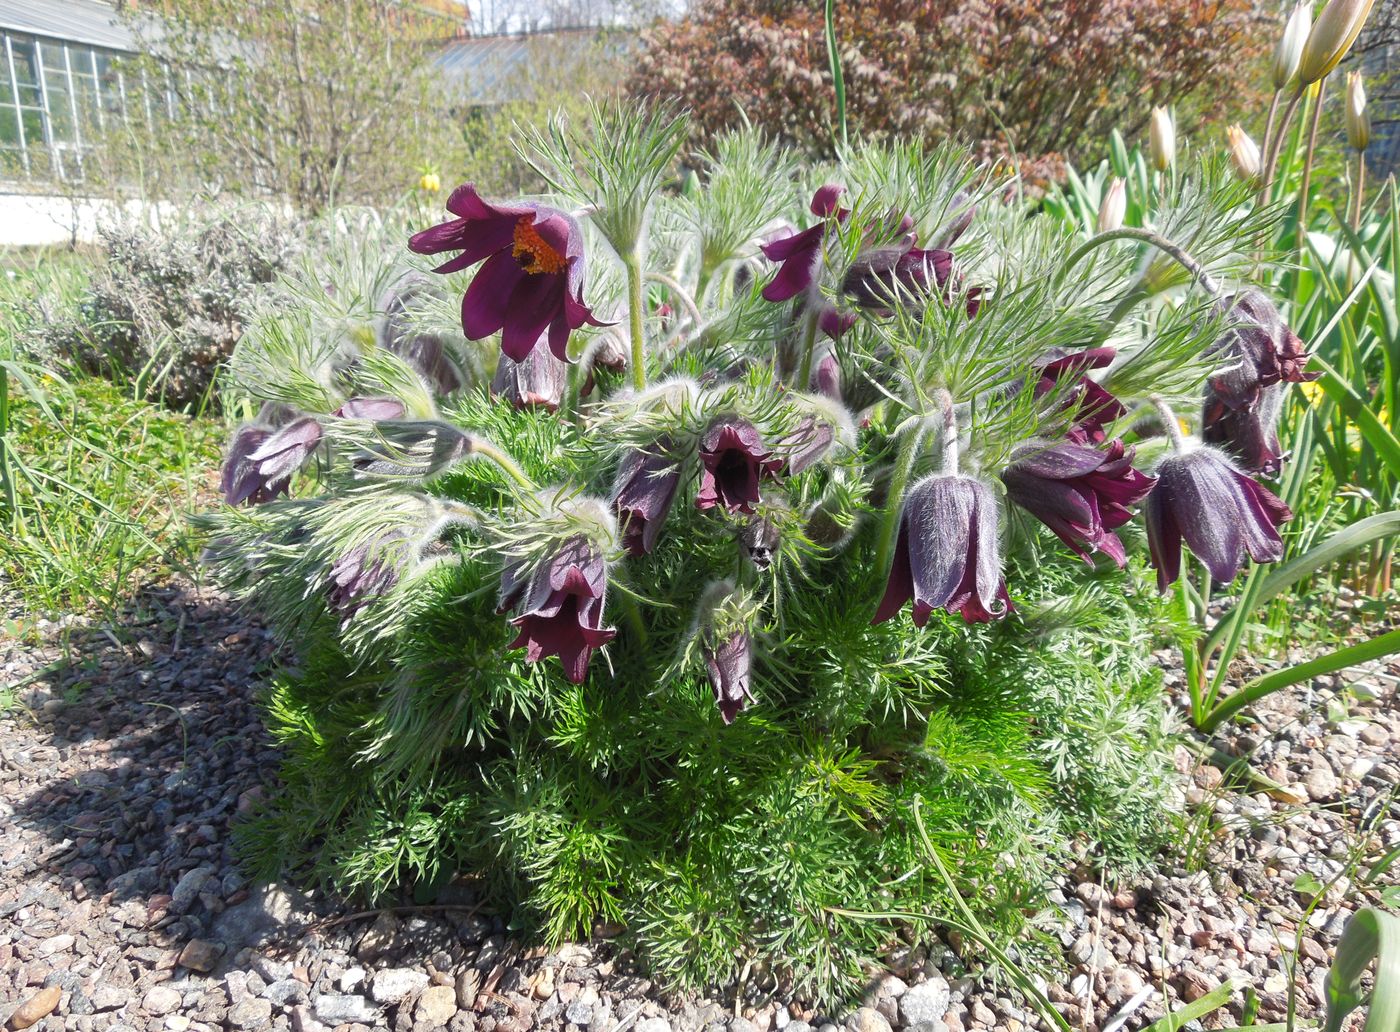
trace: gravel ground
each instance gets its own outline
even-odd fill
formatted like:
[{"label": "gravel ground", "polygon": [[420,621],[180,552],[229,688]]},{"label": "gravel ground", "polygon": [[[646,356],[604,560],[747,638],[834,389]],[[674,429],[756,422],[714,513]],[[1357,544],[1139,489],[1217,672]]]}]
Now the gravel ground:
[{"label": "gravel ground", "polygon": [[[19,706],[0,720],[0,1027],[44,1030],[353,1030],[488,1032],[870,1032],[1039,1028],[1041,1022],[1022,1004],[962,973],[956,943],[893,958],[894,971],[874,979],[864,1008],[831,1016],[751,988],[712,999],[670,997],[628,967],[627,959],[604,940],[548,951],[511,942],[500,920],[470,909],[414,908],[355,915],[332,899],[310,900],[288,886],[250,886],[231,861],[229,829],[273,775],[277,755],[263,733],[252,694],[274,657],[272,640],[215,593],[180,584],[147,592],[125,629],[131,645],[94,626],[41,624],[35,643],[0,638],[4,684],[19,684]],[[1234,788],[1183,749],[1178,757],[1196,861],[1129,885],[1067,878],[1043,922],[1065,946],[1064,974],[1047,991],[1076,1029],[1137,1028],[1232,978],[1252,986],[1259,1022],[1284,1020],[1292,986],[1300,1018],[1320,1015],[1318,985],[1349,912],[1367,897],[1348,859],[1400,845],[1400,716],[1395,709],[1400,666],[1377,665],[1270,699],[1255,711],[1256,723],[1225,734],[1213,744],[1229,755],[1251,755],[1257,769],[1284,787],[1270,794]],[[1207,1026],[1240,1024],[1239,1002],[1205,1020]],[[1299,962],[1291,980],[1287,961],[1300,935]]]}]

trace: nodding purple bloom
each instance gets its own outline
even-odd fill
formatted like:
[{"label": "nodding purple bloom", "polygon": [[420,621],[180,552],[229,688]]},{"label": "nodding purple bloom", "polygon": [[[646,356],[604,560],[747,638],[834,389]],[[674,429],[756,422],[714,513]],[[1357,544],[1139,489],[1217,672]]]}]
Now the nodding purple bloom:
[{"label": "nodding purple bloom", "polygon": [[291,475],[305,463],[321,440],[322,428],[313,417],[301,417],[275,431],[256,426],[242,428],[236,436],[223,470],[222,485],[225,497],[229,504],[262,503],[287,492]]},{"label": "nodding purple bloom", "polygon": [[551,656],[559,656],[565,676],[576,685],[583,682],[592,652],[613,639],[616,630],[601,627],[607,579],[606,565],[599,549],[581,535],[568,541],[523,582],[519,571],[509,567],[503,577],[502,595],[507,605],[518,602],[524,609],[510,622],[521,630],[511,648],[525,647],[527,661],[538,662]]},{"label": "nodding purple bloom", "polygon": [[577,221],[562,211],[535,203],[493,204],[480,198],[473,183],[456,188],[445,205],[456,218],[413,235],[408,246],[422,255],[456,250],[461,252],[434,270],[441,273],[454,272],[484,261],[462,300],[462,327],[468,339],[479,340],[501,330],[503,353],[521,362],[542,338],[558,360],[567,361],[566,346],[570,332],[587,323],[602,326],[582,300],[584,273],[583,237]]},{"label": "nodding purple bloom", "polygon": [[[961,284],[961,278],[955,268],[953,253],[942,249],[925,249],[904,245],[873,248],[859,255],[848,270],[840,290],[859,307],[880,312],[888,312],[900,304],[919,303],[932,292],[939,291],[946,301]],[[969,317],[975,316],[980,308],[980,290],[967,292],[965,303]]]},{"label": "nodding purple bloom", "polygon": [[1210,379],[1211,387],[1222,402],[1233,408],[1249,407],[1258,402],[1260,390],[1281,382],[1303,382],[1316,379],[1320,374],[1303,371],[1309,359],[1304,342],[1289,328],[1272,302],[1258,290],[1248,288],[1221,301],[1227,319],[1234,323],[1206,352],[1207,357],[1215,357],[1225,366]]},{"label": "nodding purple bloom", "polygon": [[750,692],[751,645],[749,634],[736,630],[718,643],[707,641],[702,647],[710,683],[724,723],[731,724],[739,712],[755,699]]},{"label": "nodding purple bloom", "polygon": [[341,614],[343,626],[371,600],[388,592],[398,582],[401,564],[406,556],[405,546],[408,536],[405,530],[394,530],[386,533],[347,552],[337,559],[329,571],[328,603],[333,610]]},{"label": "nodding purple bloom", "polygon": [[784,302],[808,290],[815,284],[822,245],[828,226],[826,220],[834,217],[841,222],[849,215],[849,211],[839,207],[839,198],[844,188],[835,184],[826,184],[817,190],[811,201],[810,210],[823,220],[812,227],[761,246],[761,250],[769,260],[780,263],[781,267],[773,280],[764,287],[761,295],[770,302]]},{"label": "nodding purple bloom", "polygon": [[334,411],[332,415],[344,418],[378,421],[402,419],[406,413],[406,407],[400,399],[385,397],[355,397],[349,399]]},{"label": "nodding purple bloom", "polygon": [[1256,562],[1272,562],[1281,559],[1284,550],[1278,528],[1293,516],[1287,506],[1275,495],[1238,469],[1227,457],[1211,448],[1201,448],[1167,456],[1156,469],[1158,481],[1145,505],[1147,533],[1152,560],[1157,569],[1159,590],[1165,591],[1179,577],[1182,540],[1202,560],[1216,582],[1230,583],[1238,574],[1246,554]]},{"label": "nodding purple bloom", "polygon": [[503,353],[499,358],[491,389],[494,396],[506,399],[517,409],[540,407],[556,412],[561,402],[566,384],[568,364],[559,359],[547,348],[536,347],[518,362]]},{"label": "nodding purple bloom", "polygon": [[812,415],[806,415],[801,418],[792,433],[779,442],[778,451],[785,456],[786,473],[796,475],[820,460],[829,450],[835,438],[835,432],[831,424]]},{"label": "nodding purple bloom", "polygon": [[587,397],[596,386],[595,371],[600,368],[605,369],[612,373],[621,373],[626,369],[629,356],[626,347],[620,338],[613,334],[604,334],[588,350],[584,356],[585,368],[585,378],[580,390],[580,397]]},{"label": "nodding purple bloom", "polygon": [[814,363],[808,386],[808,390],[838,402],[842,401],[840,364],[833,351],[827,347]]},{"label": "nodding purple bloom", "polygon": [[1052,392],[1062,378],[1072,378],[1073,385],[1066,408],[1075,408],[1074,424],[1067,436],[1078,443],[1103,443],[1106,438],[1106,425],[1124,416],[1127,410],[1117,398],[1085,374],[1085,370],[1103,368],[1111,363],[1116,353],[1114,348],[1100,347],[1054,358],[1040,368],[1040,378],[1035,389],[1036,397]]},{"label": "nodding purple bloom", "polygon": [[1208,382],[1205,391],[1202,424],[1202,438],[1205,443],[1217,446],[1231,454],[1244,469],[1272,477],[1280,471],[1284,457],[1276,429],[1284,397],[1282,384],[1275,384],[1261,390],[1256,404],[1244,407],[1231,407]]},{"label": "nodding purple bloom", "polygon": [[623,545],[628,554],[638,556],[653,551],[663,523],[672,505],[681,480],[680,464],[669,455],[670,441],[659,441],[652,448],[630,451],[620,463],[612,502],[622,529]]},{"label": "nodding purple bloom", "polygon": [[701,483],[696,502],[697,509],[705,510],[720,504],[730,512],[752,514],[760,499],[759,486],[761,480],[771,477],[783,468],[786,460],[773,454],[763,441],[757,429],[748,422],[732,417],[715,421],[701,439],[699,452],[702,465]]},{"label": "nodding purple bloom", "polygon": [[1067,441],[1048,446],[1030,445],[1002,474],[1009,498],[1040,520],[1072,550],[1092,566],[1091,552],[1098,550],[1108,555],[1122,568],[1127,560],[1122,543],[1112,531],[1126,524],[1133,516],[1128,506],[1141,501],[1152,489],[1154,480],[1132,467],[1134,452],[1115,439],[1104,451]]},{"label": "nodding purple bloom", "polygon": [[906,495],[901,514],[896,548],[885,593],[872,623],[878,624],[896,615],[907,601],[913,601],[913,622],[922,628],[935,608],[961,613],[966,622],[983,622],[1005,615],[1011,608],[1001,571],[998,511],[994,494],[982,481],[962,475],[934,474],[915,484]]}]

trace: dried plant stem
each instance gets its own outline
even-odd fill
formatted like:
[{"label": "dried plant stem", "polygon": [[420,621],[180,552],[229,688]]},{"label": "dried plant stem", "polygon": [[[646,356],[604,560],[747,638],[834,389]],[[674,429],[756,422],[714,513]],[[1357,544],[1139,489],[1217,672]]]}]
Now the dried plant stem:
[{"label": "dried plant stem", "polygon": [[1123,227],[1118,229],[1101,233],[1093,237],[1074,251],[1066,262],[1066,266],[1074,266],[1096,247],[1116,239],[1135,239],[1152,245],[1172,257],[1197,279],[1205,291],[1215,297],[1220,297],[1220,284],[1189,253],[1171,241],[1152,231],[1135,227]]},{"label": "dried plant stem", "polygon": [[639,257],[634,253],[623,258],[627,273],[629,322],[631,341],[631,360],[633,385],[639,391],[646,388],[646,372],[645,363],[646,355],[643,319],[643,273]]},{"label": "dried plant stem", "polygon": [[1297,242],[1300,253],[1305,249],[1307,236],[1307,212],[1310,184],[1321,114],[1326,87],[1325,76],[1318,84],[1318,89],[1312,113],[1298,203]]}]

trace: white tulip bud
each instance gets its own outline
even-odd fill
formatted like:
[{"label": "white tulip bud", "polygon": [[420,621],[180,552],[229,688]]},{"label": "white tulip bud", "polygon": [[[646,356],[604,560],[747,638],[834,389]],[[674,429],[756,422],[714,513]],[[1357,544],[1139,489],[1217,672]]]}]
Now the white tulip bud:
[{"label": "white tulip bud", "polygon": [[1126,213],[1126,186],[1121,178],[1113,177],[1102,198],[1097,217],[1096,229],[1100,234],[1122,228]]},{"label": "white tulip bud", "polygon": [[1166,107],[1154,107],[1151,113],[1149,131],[1149,151],[1153,166],[1158,172],[1166,172],[1174,165],[1176,157],[1176,138],[1175,127],[1170,113]]},{"label": "white tulip bud", "polygon": [[1281,90],[1292,82],[1296,76],[1303,51],[1312,27],[1312,0],[1301,0],[1295,6],[1287,21],[1274,53],[1272,69],[1272,77],[1275,90]]},{"label": "white tulip bud", "polygon": [[1298,69],[1299,80],[1306,85],[1320,80],[1332,71],[1348,53],[1371,10],[1375,0],[1329,0],[1313,25],[1302,55]]},{"label": "white tulip bud", "polygon": [[1363,79],[1360,72],[1352,71],[1347,74],[1345,121],[1348,142],[1351,148],[1359,152],[1365,151],[1369,143],[1371,128]]},{"label": "white tulip bud", "polygon": [[1242,180],[1252,182],[1259,176],[1262,163],[1260,150],[1258,146],[1239,124],[1232,124],[1227,129],[1228,149],[1233,166]]}]

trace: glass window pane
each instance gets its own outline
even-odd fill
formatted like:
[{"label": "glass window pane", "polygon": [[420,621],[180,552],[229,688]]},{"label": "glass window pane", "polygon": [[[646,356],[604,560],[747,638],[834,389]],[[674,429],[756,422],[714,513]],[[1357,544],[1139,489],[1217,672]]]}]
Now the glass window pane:
[{"label": "glass window pane", "polygon": [[25,141],[31,151],[43,148],[45,144],[43,132],[43,114],[41,110],[34,108],[23,108],[20,113]]},{"label": "glass window pane", "polygon": [[14,108],[9,106],[0,107],[0,147],[13,147],[18,148],[20,144],[18,116]]},{"label": "glass window pane", "polygon": [[40,54],[45,72],[50,73],[56,71],[63,72],[66,67],[62,44],[41,42],[40,47]]},{"label": "glass window pane", "polygon": [[37,79],[35,65],[35,45],[34,40],[14,37],[11,42],[16,82],[22,85],[37,87]]}]

